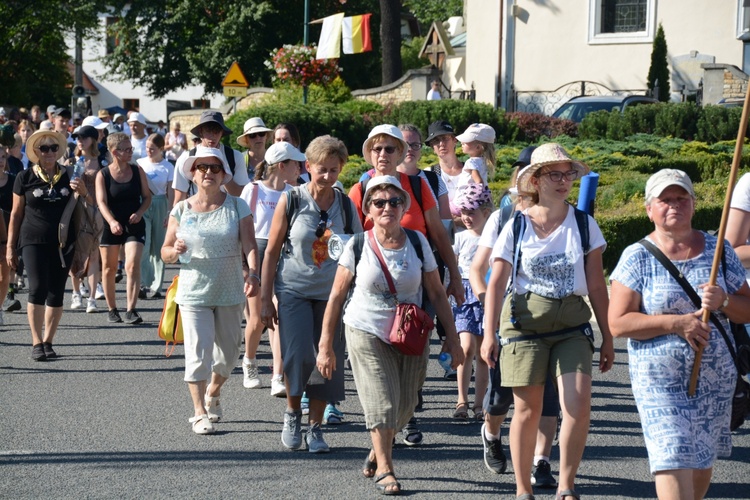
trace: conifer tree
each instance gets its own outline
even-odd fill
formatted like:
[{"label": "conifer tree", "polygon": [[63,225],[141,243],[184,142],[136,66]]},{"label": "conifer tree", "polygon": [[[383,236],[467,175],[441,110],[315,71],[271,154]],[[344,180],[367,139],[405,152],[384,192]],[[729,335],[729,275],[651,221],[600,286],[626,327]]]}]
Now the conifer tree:
[{"label": "conifer tree", "polygon": [[654,88],[658,86],[658,95],[653,96],[660,101],[665,102],[669,101],[670,95],[670,75],[667,57],[667,44],[663,28],[660,22],[655,38],[653,42],[651,58],[651,64],[649,69],[647,81],[648,89],[653,92]]}]

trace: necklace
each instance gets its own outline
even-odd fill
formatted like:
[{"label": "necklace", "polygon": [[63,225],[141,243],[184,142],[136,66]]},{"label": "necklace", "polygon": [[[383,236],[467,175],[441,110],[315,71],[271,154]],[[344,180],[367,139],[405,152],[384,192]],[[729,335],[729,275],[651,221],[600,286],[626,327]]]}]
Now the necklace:
[{"label": "necklace", "polygon": [[[545,237],[552,233],[564,218],[557,221],[552,221],[549,231],[541,221],[541,217],[537,213],[537,216],[532,218],[541,229],[542,233]],[[547,222],[549,223],[550,221],[548,218]]]},{"label": "necklace", "polygon": [[682,263],[679,268],[679,274],[680,278],[683,278],[685,273],[685,269],[687,266],[691,250],[691,246],[688,246],[688,250]]}]

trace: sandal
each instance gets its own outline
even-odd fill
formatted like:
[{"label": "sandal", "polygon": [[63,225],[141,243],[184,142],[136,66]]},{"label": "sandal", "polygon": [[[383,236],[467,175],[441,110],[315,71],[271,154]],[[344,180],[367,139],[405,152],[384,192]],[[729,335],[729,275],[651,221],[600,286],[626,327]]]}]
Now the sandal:
[{"label": "sandal", "polygon": [[453,414],[453,419],[464,420],[468,419],[468,403],[464,402],[456,404],[456,409]]},{"label": "sandal", "polygon": [[580,497],[575,490],[569,489],[561,491],[556,495],[555,500],[563,500],[567,497],[571,497],[577,500],[580,500]]},{"label": "sandal", "polygon": [[[378,475],[375,479],[376,486],[379,491],[381,495],[401,495],[401,487],[400,483],[396,480],[396,476],[393,472],[389,471],[382,474]],[[382,484],[379,484],[381,480],[382,480],[390,476],[395,480]]]},{"label": "sandal", "polygon": [[483,407],[480,405],[475,405],[472,409],[473,414],[476,421],[483,422],[484,420],[484,414]]},{"label": "sandal", "polygon": [[210,397],[207,389],[204,400],[205,402],[205,407],[209,420],[213,423],[218,422],[222,419],[223,415],[223,409],[220,405],[219,396],[215,397]]},{"label": "sandal", "polygon": [[374,456],[374,451],[370,450],[365,460],[363,468],[362,473],[365,478],[372,478],[376,475],[377,465],[376,459],[370,460],[370,455],[373,454]]},{"label": "sandal", "polygon": [[216,431],[210,420],[207,414],[202,414],[204,415],[195,416],[189,419],[189,421],[192,425],[192,429],[194,433],[201,435],[213,434]]}]

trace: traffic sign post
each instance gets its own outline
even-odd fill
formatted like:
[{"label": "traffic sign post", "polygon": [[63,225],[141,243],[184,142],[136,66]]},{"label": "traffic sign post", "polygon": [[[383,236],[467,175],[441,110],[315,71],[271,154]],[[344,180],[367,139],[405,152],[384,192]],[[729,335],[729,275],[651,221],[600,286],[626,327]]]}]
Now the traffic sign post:
[{"label": "traffic sign post", "polygon": [[236,106],[237,98],[246,96],[249,84],[236,61],[234,60],[222,83],[224,90],[224,96],[234,98],[234,112],[236,112]]}]

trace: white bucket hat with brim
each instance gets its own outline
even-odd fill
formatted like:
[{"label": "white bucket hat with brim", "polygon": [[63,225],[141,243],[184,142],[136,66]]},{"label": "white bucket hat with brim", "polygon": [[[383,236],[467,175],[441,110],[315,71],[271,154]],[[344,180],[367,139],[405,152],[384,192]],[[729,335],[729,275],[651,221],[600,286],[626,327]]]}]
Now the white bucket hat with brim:
[{"label": "white bucket hat with brim", "polygon": [[253,117],[246,121],[243,126],[243,134],[237,138],[237,143],[241,146],[248,148],[250,147],[249,138],[245,136],[252,134],[265,133],[272,132],[272,130],[266,127],[262,119],[258,117]]},{"label": "white bucket hat with brim", "polygon": [[367,187],[363,197],[362,210],[364,214],[367,214],[367,210],[369,198],[371,196],[373,188],[378,186],[387,185],[392,188],[398,190],[401,194],[404,200],[404,212],[408,211],[411,203],[411,198],[408,192],[403,189],[400,182],[396,177],[388,175],[376,176],[370,179],[367,183]]},{"label": "white bucket hat with brim", "polygon": [[192,170],[197,160],[203,158],[214,157],[220,160],[224,169],[224,176],[222,180],[222,185],[226,184],[232,180],[233,176],[222,151],[218,149],[200,146],[196,146],[196,151],[194,156],[188,156],[182,166],[182,172],[187,179],[191,181],[193,180],[193,174]]},{"label": "white bucket hat with brim", "polygon": [[143,125],[147,125],[147,121],[143,114],[142,114],[138,112],[134,112],[129,115],[127,122],[128,124],[137,122]]},{"label": "white bucket hat with brim", "polygon": [[32,134],[27,141],[26,148],[26,153],[30,161],[36,164],[40,163],[36,148],[46,139],[51,139],[58,145],[58,149],[55,160],[62,158],[66,151],[67,145],[67,139],[63,134],[50,130],[39,130]]},{"label": "white bucket hat with brim", "polygon": [[409,147],[407,143],[404,139],[401,130],[396,126],[388,124],[383,124],[377,126],[372,129],[362,147],[363,157],[368,164],[373,165],[370,154],[372,143],[377,136],[384,135],[390,136],[397,140],[402,145],[402,151],[401,155],[395,165],[401,164],[406,156]]},{"label": "white bucket hat with brim", "polygon": [[520,171],[517,177],[517,188],[519,192],[526,193],[533,193],[537,191],[535,186],[531,183],[531,179],[542,167],[559,163],[570,163],[572,167],[578,171],[580,177],[589,173],[590,169],[583,163],[573,160],[563,147],[555,143],[547,143],[536,148],[532,154],[531,159],[531,163]]}]

